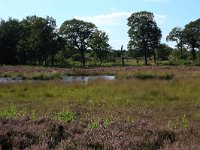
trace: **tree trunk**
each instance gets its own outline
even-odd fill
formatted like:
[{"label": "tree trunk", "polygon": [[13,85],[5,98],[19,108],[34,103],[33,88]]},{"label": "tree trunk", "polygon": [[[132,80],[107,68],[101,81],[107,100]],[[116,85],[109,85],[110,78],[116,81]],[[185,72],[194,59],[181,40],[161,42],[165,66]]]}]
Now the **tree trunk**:
[{"label": "tree trunk", "polygon": [[147,49],[145,48],[144,50],[145,54],[144,52],[145,58],[145,65],[147,66],[148,65],[147,54]]},{"label": "tree trunk", "polygon": [[84,50],[81,50],[82,63],[83,67],[85,66],[85,59]]},{"label": "tree trunk", "polygon": [[181,43],[181,50],[180,48],[181,52],[181,59],[183,59],[183,45]]},{"label": "tree trunk", "polygon": [[193,59],[193,61],[196,60],[196,54],[195,49],[196,48],[192,47],[192,51],[191,51]]},{"label": "tree trunk", "polygon": [[24,66],[25,65],[27,64],[26,56],[26,52],[24,50],[23,55],[21,62]]},{"label": "tree trunk", "polygon": [[154,61],[155,65],[157,62],[155,51],[154,49],[153,51]]},{"label": "tree trunk", "polygon": [[124,66],[124,64],[125,66],[124,61],[123,48],[123,44],[121,47],[121,54],[122,66]]},{"label": "tree trunk", "polygon": [[99,56],[100,61],[100,65],[101,65],[103,61],[102,60],[102,56]]},{"label": "tree trunk", "polygon": [[51,65],[54,66],[54,55],[52,53],[51,58]]}]

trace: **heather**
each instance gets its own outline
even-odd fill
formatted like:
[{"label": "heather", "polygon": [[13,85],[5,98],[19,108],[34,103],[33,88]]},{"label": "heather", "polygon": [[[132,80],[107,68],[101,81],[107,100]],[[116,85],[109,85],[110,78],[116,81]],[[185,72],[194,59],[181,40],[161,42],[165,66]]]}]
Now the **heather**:
[{"label": "heather", "polygon": [[[200,79],[199,67],[148,67],[92,68],[75,70],[76,74],[81,73],[96,74],[107,73],[116,75],[116,80],[109,81],[101,79],[84,82],[63,82],[60,80],[55,80],[4,84],[0,84],[0,140],[2,149],[134,149],[138,150],[149,149],[189,149],[200,149],[200,122],[200,113],[199,109],[200,105],[200,95],[199,91]],[[49,74],[59,71],[65,74],[70,73],[70,69],[61,69],[49,68]],[[9,66],[4,73],[12,74],[16,72],[17,68],[9,70]],[[35,69],[24,67],[29,71]],[[38,68],[45,71],[46,68]],[[32,72],[37,73],[37,71]]]},{"label": "heather", "polygon": [[99,128],[89,128],[88,126],[89,120],[82,121],[60,122],[53,121],[49,119],[45,118],[40,118],[37,120],[32,120],[29,118],[24,118],[22,119],[1,119],[1,143],[2,149],[70,149],[132,149],[143,150],[170,149],[174,148],[179,149],[199,148],[199,138],[200,134],[195,126],[192,126],[186,129],[184,128],[180,128],[173,130],[171,130],[163,125],[162,122],[156,122],[141,120],[137,120],[133,122],[111,122],[109,126],[105,126],[102,120],[99,124]]}]

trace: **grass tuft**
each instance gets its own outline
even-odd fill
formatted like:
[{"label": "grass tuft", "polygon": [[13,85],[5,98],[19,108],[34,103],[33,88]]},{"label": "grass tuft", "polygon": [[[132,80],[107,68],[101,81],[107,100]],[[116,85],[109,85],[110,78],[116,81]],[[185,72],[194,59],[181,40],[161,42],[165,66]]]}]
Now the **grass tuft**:
[{"label": "grass tuft", "polygon": [[69,111],[61,111],[63,112],[58,112],[55,116],[56,119],[60,121],[70,122],[76,119],[76,118],[75,114]]}]

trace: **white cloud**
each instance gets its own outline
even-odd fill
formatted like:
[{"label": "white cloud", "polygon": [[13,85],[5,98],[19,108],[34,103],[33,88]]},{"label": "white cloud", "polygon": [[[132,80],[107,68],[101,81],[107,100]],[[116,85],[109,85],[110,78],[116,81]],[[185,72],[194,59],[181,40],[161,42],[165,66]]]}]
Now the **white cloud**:
[{"label": "white cloud", "polygon": [[161,25],[164,24],[167,18],[167,15],[161,14],[154,14],[156,22],[159,24],[157,25]]},{"label": "white cloud", "polygon": [[[127,23],[127,18],[133,13],[131,12],[116,12],[114,13],[106,14],[102,14],[95,16],[77,16],[74,18],[94,23],[96,25],[101,27],[102,26],[118,26],[116,25],[120,26],[124,24],[125,26]],[[162,24],[165,23],[166,17],[168,16],[161,14],[155,14],[155,20],[156,20],[158,24]]]},{"label": "white cloud", "polygon": [[117,12],[115,13],[106,14],[102,14],[95,16],[77,16],[74,18],[80,19],[86,21],[93,22],[95,25],[100,26],[106,26],[121,25],[125,23],[126,25],[126,22],[123,22],[132,14],[129,12]]},{"label": "white cloud", "polygon": [[[125,49],[129,39],[127,35],[128,28],[127,23],[127,18],[131,16],[132,12],[113,12],[115,13],[102,14],[95,16],[77,16],[74,18],[78,19],[94,23],[99,28],[107,33],[110,39],[110,44],[113,48],[118,49],[122,46],[123,44]],[[166,20],[167,16],[168,15],[160,14],[153,14],[155,15],[155,19],[158,25],[160,26],[164,24]]]}]

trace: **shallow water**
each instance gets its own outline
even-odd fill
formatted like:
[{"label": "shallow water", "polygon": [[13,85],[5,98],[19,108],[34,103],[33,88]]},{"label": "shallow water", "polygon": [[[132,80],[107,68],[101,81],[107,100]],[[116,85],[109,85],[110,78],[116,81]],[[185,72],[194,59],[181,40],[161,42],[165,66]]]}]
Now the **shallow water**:
[{"label": "shallow water", "polygon": [[[66,82],[73,82],[75,81],[86,82],[86,83],[90,80],[96,80],[100,79],[107,80],[115,80],[116,77],[114,76],[104,75],[102,76],[64,76],[61,81]],[[6,84],[7,83],[21,83],[25,82],[30,81],[30,80],[22,80],[22,77],[17,77],[13,78],[7,77],[0,77],[0,83]],[[33,82],[38,82],[42,81],[43,83],[43,80],[31,80]]]},{"label": "shallow water", "polygon": [[67,82],[80,81],[88,82],[90,80],[105,79],[103,80],[115,80],[115,76],[103,75],[105,76],[64,76],[63,79],[64,82]]},{"label": "shallow water", "polygon": [[13,78],[7,77],[0,77],[0,83],[20,83],[24,81],[26,80],[22,80],[22,77],[17,77]]}]

